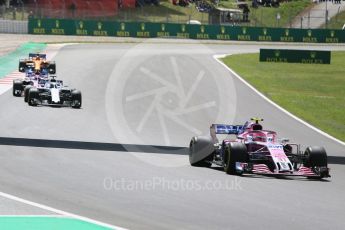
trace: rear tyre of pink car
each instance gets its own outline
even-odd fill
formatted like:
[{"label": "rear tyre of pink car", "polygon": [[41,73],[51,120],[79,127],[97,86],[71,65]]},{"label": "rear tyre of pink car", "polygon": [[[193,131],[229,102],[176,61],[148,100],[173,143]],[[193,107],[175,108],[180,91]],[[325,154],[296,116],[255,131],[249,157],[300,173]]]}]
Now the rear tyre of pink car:
[{"label": "rear tyre of pink car", "polygon": [[197,137],[193,137],[191,141],[190,140],[189,151],[189,159],[191,166],[198,167],[211,167],[214,154],[214,147],[211,136],[199,136]]}]

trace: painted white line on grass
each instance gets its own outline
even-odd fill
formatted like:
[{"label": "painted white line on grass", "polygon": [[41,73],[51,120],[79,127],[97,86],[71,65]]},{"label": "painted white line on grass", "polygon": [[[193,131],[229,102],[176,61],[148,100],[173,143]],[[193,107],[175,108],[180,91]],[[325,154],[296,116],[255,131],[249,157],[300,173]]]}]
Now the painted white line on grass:
[{"label": "painted white line on grass", "polygon": [[35,207],[52,212],[68,217],[74,218],[80,220],[87,222],[104,227],[112,229],[121,230],[127,230],[124,228],[120,227],[113,225],[112,225],[95,220],[85,217],[74,214],[57,209],[41,204],[30,201],[11,195],[6,193],[0,192],[0,196],[15,201],[19,202]]},{"label": "painted white line on grass", "polygon": [[274,102],[272,101],[260,92],[246,81],[239,75],[224,63],[219,59],[228,56],[232,54],[223,54],[221,55],[213,55],[213,58],[230,72],[237,78],[256,93],[272,105],[291,117],[296,120],[303,124],[309,128],[310,128],[322,135],[340,144],[345,146],[345,142],[342,141],[328,134],[306,122],[291,113],[278,105]]}]

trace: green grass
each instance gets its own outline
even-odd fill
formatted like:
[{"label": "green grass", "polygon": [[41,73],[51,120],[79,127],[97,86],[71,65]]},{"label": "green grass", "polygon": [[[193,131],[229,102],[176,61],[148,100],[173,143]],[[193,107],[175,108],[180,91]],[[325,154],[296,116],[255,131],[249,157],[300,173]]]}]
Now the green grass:
[{"label": "green grass", "polygon": [[[290,24],[295,17],[304,10],[308,7],[312,5],[311,0],[296,0],[294,1],[282,2],[278,8],[270,7],[264,7],[260,6],[260,7],[256,9],[251,7],[251,1],[247,1],[250,8],[250,12],[249,16],[250,22],[245,25],[252,26],[275,27],[290,27]],[[227,8],[238,9],[236,2],[236,0],[221,0],[218,6],[220,7]],[[281,17],[278,23],[276,18],[278,12]]]},{"label": "green grass", "polygon": [[[328,24],[327,28],[334,29],[342,29],[342,28],[345,23],[345,11],[342,12],[331,18],[331,19]],[[322,27],[321,25],[321,28],[325,28],[324,24]]]},{"label": "green grass", "polygon": [[227,8],[233,9],[237,9],[238,8],[236,2],[236,0],[220,0],[219,3],[218,7]]},{"label": "green grass", "polygon": [[227,65],[252,85],[273,101],[300,118],[339,139],[345,142],[345,70],[344,66],[345,60],[345,52],[332,52],[331,61],[331,65],[313,64],[277,63],[259,62],[259,54],[246,54],[229,56],[223,59],[224,63]]},{"label": "green grass", "polygon": [[[270,27],[290,27],[290,24],[296,16],[308,7],[312,5],[311,0],[302,0],[300,1],[294,1],[284,2],[279,5],[281,6],[277,8],[269,7],[260,7],[256,9],[251,8],[250,21],[251,19],[251,25],[257,26]],[[278,12],[280,15],[280,21],[277,20],[277,16]]]},{"label": "green grass", "polygon": [[9,20],[27,20],[28,18],[28,14],[24,9],[20,8],[21,9],[16,9],[18,10],[14,13],[13,14],[13,10],[8,10],[2,15],[0,15],[1,18]]}]

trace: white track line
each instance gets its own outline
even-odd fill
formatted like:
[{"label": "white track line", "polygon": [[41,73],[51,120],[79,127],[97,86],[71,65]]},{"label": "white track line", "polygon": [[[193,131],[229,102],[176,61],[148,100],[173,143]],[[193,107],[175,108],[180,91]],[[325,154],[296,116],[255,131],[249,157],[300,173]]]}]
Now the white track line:
[{"label": "white track line", "polygon": [[112,225],[98,221],[85,217],[74,214],[60,210],[44,205],[40,204],[30,201],[11,195],[6,193],[0,192],[0,196],[5,198],[13,200],[19,202],[35,207],[52,212],[68,217],[80,220],[94,224],[104,227],[112,229],[121,230],[127,230],[124,228]]},{"label": "white track line", "polygon": [[264,99],[272,105],[299,122],[312,129],[322,135],[344,146],[345,146],[345,142],[343,142],[340,140],[328,134],[306,122],[291,113],[278,105],[274,102],[272,101],[264,95],[251,85],[235,72],[220,60],[219,59],[230,55],[232,54],[225,54],[221,55],[213,55],[213,58],[219,63],[247,86]]}]

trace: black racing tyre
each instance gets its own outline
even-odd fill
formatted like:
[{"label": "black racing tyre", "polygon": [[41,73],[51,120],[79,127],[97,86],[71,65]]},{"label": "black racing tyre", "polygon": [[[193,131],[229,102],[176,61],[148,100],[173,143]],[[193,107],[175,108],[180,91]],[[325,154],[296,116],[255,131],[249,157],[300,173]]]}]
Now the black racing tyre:
[{"label": "black racing tyre", "polygon": [[49,74],[55,74],[56,72],[56,66],[55,62],[51,62],[49,65],[48,70]]},{"label": "black racing tyre", "polygon": [[39,100],[39,92],[37,88],[32,88],[29,90],[28,97],[28,104],[31,106],[37,106],[37,100]]},{"label": "black racing tyre", "polygon": [[246,146],[242,143],[235,142],[231,142],[225,146],[223,163],[224,165],[224,171],[228,174],[235,175],[239,175],[236,171],[236,162],[244,162],[242,163],[248,162],[248,154]]},{"label": "black racing tyre", "polygon": [[198,167],[211,167],[212,163],[211,163],[213,159],[213,153],[212,153],[208,156],[206,158],[199,160],[201,161],[194,162],[192,163],[191,159],[194,154],[196,154],[195,149],[195,142],[193,139],[190,141],[189,152],[189,157],[191,166]]},{"label": "black racing tyre", "polygon": [[20,97],[23,89],[23,83],[22,81],[14,80],[13,83],[13,96]]},{"label": "black racing tyre", "polygon": [[325,150],[323,147],[315,146],[310,146],[312,147],[307,147],[304,154],[304,166],[307,167],[327,167],[327,155]]},{"label": "black racing tyre", "polygon": [[32,87],[31,85],[27,85],[26,87],[25,85],[24,92],[24,101],[27,103],[28,102],[29,92]]},{"label": "black racing tyre", "polygon": [[26,68],[26,61],[20,61],[19,63],[19,67],[18,68],[19,72],[20,72],[24,73]]},{"label": "black racing tyre", "polygon": [[80,108],[82,104],[82,95],[80,91],[78,90],[73,90],[71,93],[72,104],[72,108]]}]

